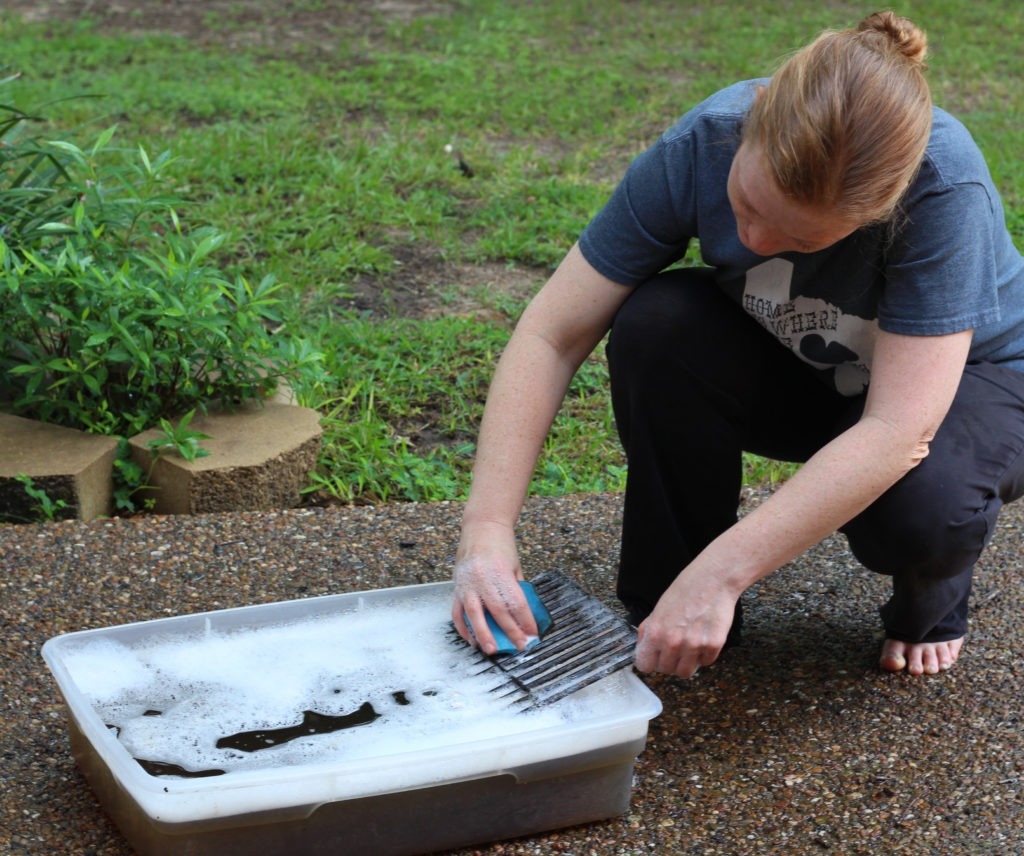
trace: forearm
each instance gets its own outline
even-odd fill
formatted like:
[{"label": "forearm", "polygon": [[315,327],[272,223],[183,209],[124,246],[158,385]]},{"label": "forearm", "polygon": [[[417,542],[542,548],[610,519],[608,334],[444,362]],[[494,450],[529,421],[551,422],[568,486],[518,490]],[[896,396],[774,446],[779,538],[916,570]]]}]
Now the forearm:
[{"label": "forearm", "polygon": [[607,332],[615,312],[630,291],[597,274],[574,245],[552,277],[526,309],[499,362],[488,396],[480,431],[472,485],[464,516],[464,529],[487,526],[513,527],[526,496],[530,479],[549,430],[575,372]]},{"label": "forearm", "polygon": [[[526,637],[536,632],[535,621],[515,579],[523,576],[515,547],[514,528],[545,439],[574,374],[607,331],[614,314],[629,291],[596,273],[575,246],[546,285],[527,307],[497,366],[482,421],[470,495],[464,511],[462,531],[454,572],[453,620],[463,637],[476,640],[486,652],[496,650],[483,615],[486,608],[518,648],[526,644]],[[470,634],[467,620],[478,632]]]},{"label": "forearm", "polygon": [[513,527],[524,502],[532,474],[547,434],[563,399],[576,366],[554,352],[550,346],[528,333],[513,335],[500,360],[493,379],[479,433],[471,490],[464,513],[464,528],[483,525]]},{"label": "forearm", "polygon": [[937,337],[908,337],[880,333],[875,348],[871,385],[861,420],[826,445],[775,494],[710,545],[694,565],[703,566],[737,594],[756,581],[786,563],[859,514],[927,455],[929,443],[941,424],[955,394],[970,347],[971,330]]},{"label": "forearm", "polygon": [[869,418],[862,420],[825,446],[776,492],[711,544],[693,563],[695,570],[705,568],[737,594],[794,558],[835,531],[866,508],[913,467],[926,453],[926,445],[884,421]]}]

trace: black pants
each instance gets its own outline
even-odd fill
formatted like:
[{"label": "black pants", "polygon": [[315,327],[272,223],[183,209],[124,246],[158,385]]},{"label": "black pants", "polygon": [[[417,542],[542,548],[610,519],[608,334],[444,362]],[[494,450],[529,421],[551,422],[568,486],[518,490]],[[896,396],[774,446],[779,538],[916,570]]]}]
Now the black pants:
[{"label": "black pants", "polygon": [[[865,396],[842,397],[716,288],[706,271],[688,269],[664,273],[634,290],[615,318],[608,347],[613,406],[628,465],[618,596],[634,615],[646,615],[683,567],[737,519],[743,450],[779,460],[802,462],[860,418]],[[907,642],[952,640],[965,634],[973,567],[990,538],[1001,506],[1024,493],[1024,374],[990,363],[968,364],[955,399],[924,460],[866,510],[842,527],[855,557],[871,570],[893,576],[893,595],[881,612],[887,636]]]}]

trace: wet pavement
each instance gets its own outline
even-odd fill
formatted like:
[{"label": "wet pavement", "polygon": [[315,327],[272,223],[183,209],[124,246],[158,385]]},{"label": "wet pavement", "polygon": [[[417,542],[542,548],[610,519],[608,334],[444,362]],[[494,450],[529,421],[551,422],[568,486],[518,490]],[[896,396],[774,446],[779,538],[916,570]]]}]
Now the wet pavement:
[{"label": "wet pavement", "polygon": [[[860,568],[841,537],[827,540],[747,593],[744,643],[690,681],[656,677],[645,680],[665,705],[637,762],[630,811],[611,820],[463,850],[459,854],[691,854],[838,853],[1016,854],[1024,851],[1024,519],[1024,503],[1008,508],[976,574],[970,633],[959,663],[946,675],[919,677],[881,673],[875,666],[880,641],[877,608],[886,599],[887,581]],[[441,503],[62,523],[0,527],[0,705],[0,853],[126,855],[132,851],[103,811],[71,759],[62,701],[39,652],[42,642],[59,633],[236,606],[448,579],[462,506]],[[621,504],[618,495],[531,500],[521,521],[520,543],[527,576],[558,570],[612,604]]]}]

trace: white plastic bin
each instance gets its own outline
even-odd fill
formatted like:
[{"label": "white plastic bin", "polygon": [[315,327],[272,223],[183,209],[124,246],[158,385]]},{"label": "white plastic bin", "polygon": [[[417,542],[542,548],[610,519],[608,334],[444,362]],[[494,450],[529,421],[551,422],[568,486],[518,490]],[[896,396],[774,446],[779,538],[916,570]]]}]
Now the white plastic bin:
[{"label": "white plastic bin", "polygon": [[[140,855],[187,856],[242,854],[414,854],[454,848],[608,818],[628,811],[634,760],[645,745],[648,722],[662,710],[658,699],[631,671],[623,670],[535,714],[510,714],[494,697],[467,652],[447,640],[451,583],[437,583],[238,608],[66,634],[47,641],[42,651],[67,704],[72,753],[107,811]],[[276,746],[277,736],[301,723],[305,709],[334,718],[371,710],[370,721],[329,734],[312,733]],[[187,736],[172,739],[174,757],[145,757],[200,777],[150,773],[137,761],[141,749],[166,734]],[[234,694],[240,682],[251,682],[274,709],[224,712],[217,700]],[[267,749],[239,751],[237,736],[222,750],[208,734],[265,736]],[[191,739],[189,715],[198,724]],[[229,661],[240,652],[242,667]]]}]

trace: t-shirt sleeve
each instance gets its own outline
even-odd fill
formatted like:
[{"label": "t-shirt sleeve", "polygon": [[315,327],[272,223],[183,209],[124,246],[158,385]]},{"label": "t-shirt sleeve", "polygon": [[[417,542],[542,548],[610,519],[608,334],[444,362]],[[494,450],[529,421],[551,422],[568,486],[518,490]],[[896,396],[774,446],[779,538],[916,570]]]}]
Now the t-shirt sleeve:
[{"label": "t-shirt sleeve", "polygon": [[583,231],[579,240],[580,249],[586,259],[600,273],[621,285],[637,286],[684,256],[690,240],[695,234],[692,212],[694,208],[694,155],[689,137],[662,138],[632,162],[623,179],[608,201]]},{"label": "t-shirt sleeve", "polygon": [[889,249],[886,270],[886,284],[879,306],[879,327],[890,332],[911,335],[941,335],[974,328],[999,320],[999,310],[992,201],[985,187],[978,182],[951,185],[912,201],[907,217]]}]

